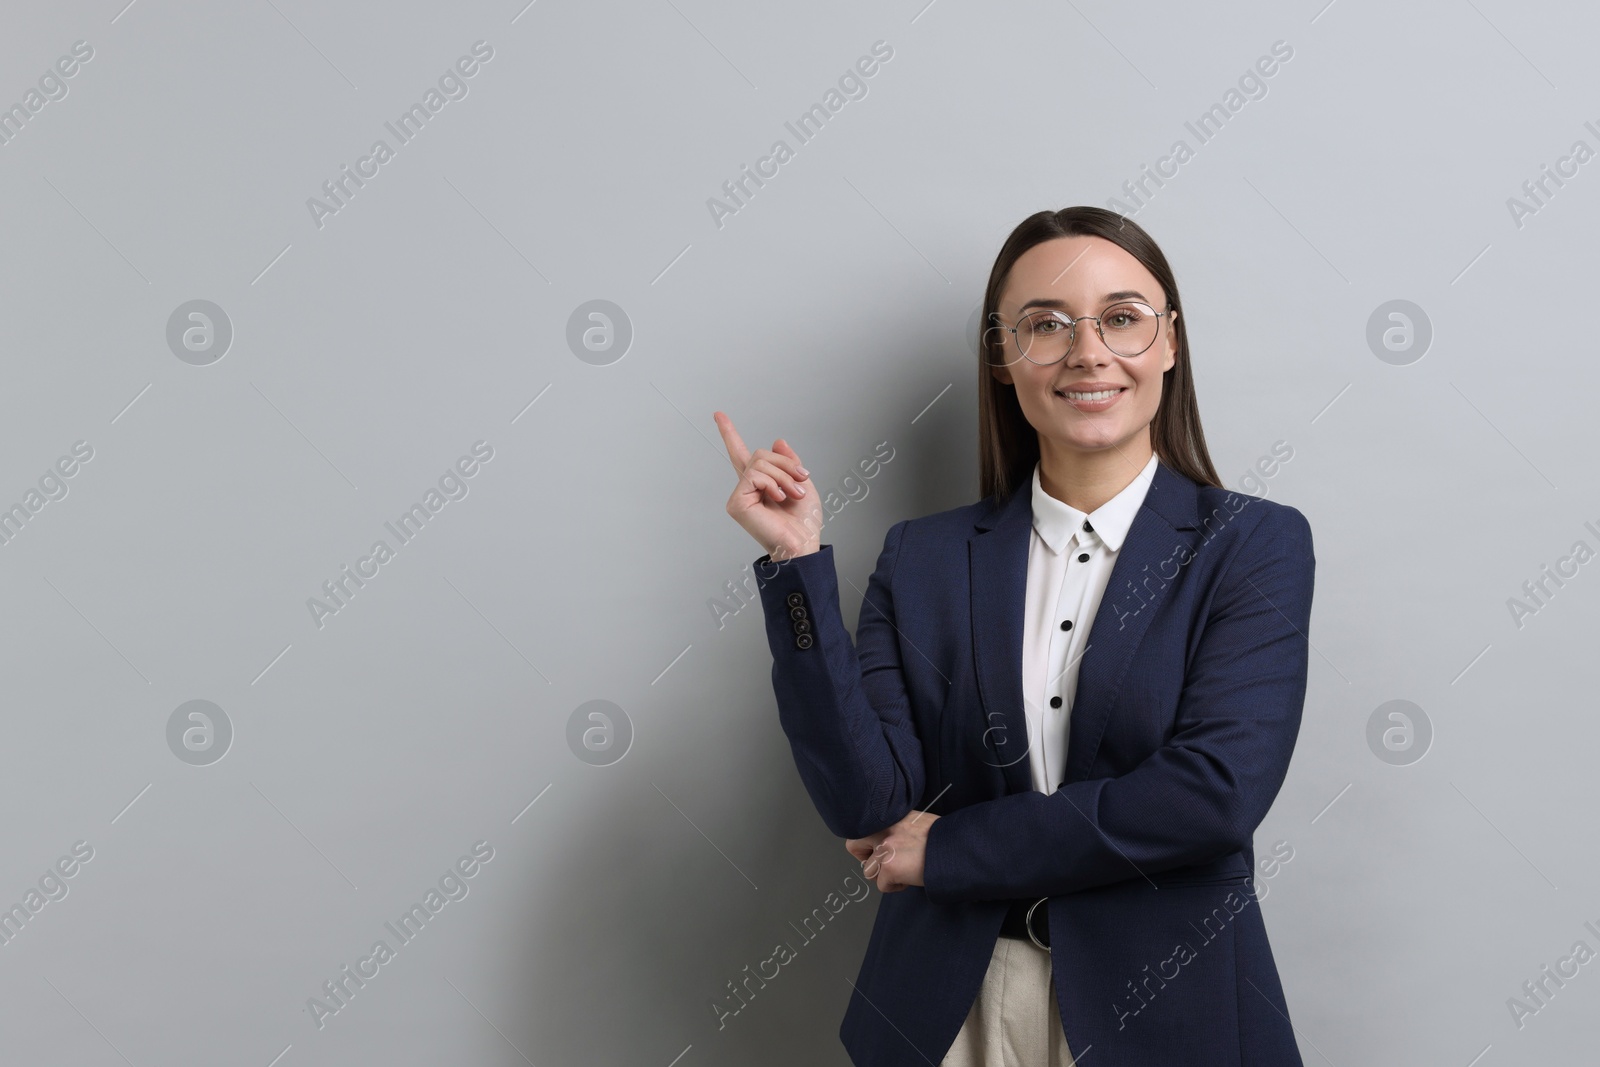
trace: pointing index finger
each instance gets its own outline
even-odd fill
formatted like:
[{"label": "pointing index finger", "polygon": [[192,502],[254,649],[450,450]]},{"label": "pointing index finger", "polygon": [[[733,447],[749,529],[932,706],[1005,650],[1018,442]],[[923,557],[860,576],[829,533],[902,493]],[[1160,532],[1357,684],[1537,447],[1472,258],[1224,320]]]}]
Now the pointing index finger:
[{"label": "pointing index finger", "polygon": [[750,453],[734,426],[730,417],[719,411],[714,413],[714,417],[729,454],[730,460],[736,472],[742,475],[750,460]]}]

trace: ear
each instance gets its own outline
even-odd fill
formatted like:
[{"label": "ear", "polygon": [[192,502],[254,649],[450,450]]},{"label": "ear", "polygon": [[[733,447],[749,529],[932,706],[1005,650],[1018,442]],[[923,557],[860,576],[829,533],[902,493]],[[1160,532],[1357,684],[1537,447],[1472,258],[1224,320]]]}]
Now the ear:
[{"label": "ear", "polygon": [[1163,367],[1163,373],[1175,367],[1177,346],[1176,335],[1176,324],[1179,314],[1175,309],[1169,315],[1169,324],[1166,336],[1166,354]]},{"label": "ear", "polygon": [[1005,342],[1005,333],[998,312],[990,312],[990,324],[983,332],[980,338],[981,356],[997,381],[1009,385],[1013,384],[1009,366],[999,366],[987,363],[988,345],[996,342],[1003,346]]}]

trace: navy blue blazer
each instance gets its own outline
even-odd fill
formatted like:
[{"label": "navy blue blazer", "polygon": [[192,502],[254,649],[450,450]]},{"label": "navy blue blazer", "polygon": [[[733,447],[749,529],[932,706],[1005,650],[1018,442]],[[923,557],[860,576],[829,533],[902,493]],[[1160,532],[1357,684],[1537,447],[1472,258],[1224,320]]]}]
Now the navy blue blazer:
[{"label": "navy blue blazer", "polygon": [[1198,484],[1160,462],[1116,560],[1079,665],[1064,783],[1048,795],[1031,786],[1022,685],[1023,622],[1032,509],[1028,482],[997,505],[989,500],[894,524],[867,585],[854,644],[842,620],[832,547],[781,562],[756,560],[780,720],[805,787],[828,829],[844,839],[868,836],[918,809],[938,814],[927,837],[924,884],[883,895],[839,1035],[855,1065],[925,1067],[941,1062],[978,995],[1010,899],[1046,897],[1055,991],[1068,1044],[1095,1067],[1300,1067],[1301,1061],[1253,885],[1253,836],[1285,778],[1299,728],[1306,685],[1315,556],[1309,524],[1295,507]]}]

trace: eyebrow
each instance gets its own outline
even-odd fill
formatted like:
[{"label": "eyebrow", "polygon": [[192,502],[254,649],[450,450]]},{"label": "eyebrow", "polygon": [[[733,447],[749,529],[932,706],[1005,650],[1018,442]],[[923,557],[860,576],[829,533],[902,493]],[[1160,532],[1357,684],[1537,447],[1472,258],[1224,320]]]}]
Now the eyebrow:
[{"label": "eyebrow", "polygon": [[[1122,300],[1136,299],[1149,303],[1148,298],[1138,291],[1128,290],[1123,290],[1105,294],[1102,299],[1103,305]],[[1024,311],[1032,307],[1042,307],[1066,309],[1068,302],[1055,298],[1035,298],[1021,305],[1018,310]]]}]

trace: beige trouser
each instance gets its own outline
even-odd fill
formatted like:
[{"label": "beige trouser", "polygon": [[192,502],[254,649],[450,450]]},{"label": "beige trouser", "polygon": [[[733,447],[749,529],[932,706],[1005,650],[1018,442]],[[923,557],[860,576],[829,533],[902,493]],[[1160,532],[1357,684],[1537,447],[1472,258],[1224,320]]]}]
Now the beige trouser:
[{"label": "beige trouser", "polygon": [[1053,983],[1050,953],[1027,940],[999,937],[977,998],[940,1067],[1071,1067],[1075,1062],[1066,1042]]}]

